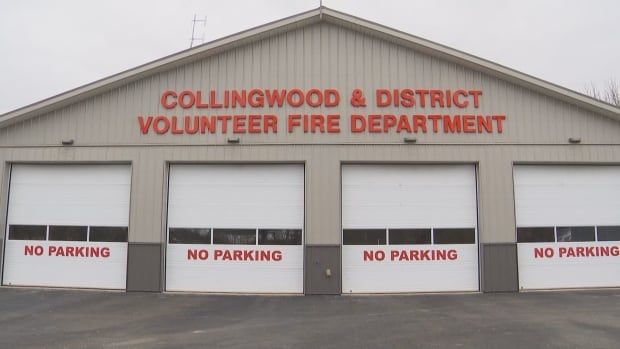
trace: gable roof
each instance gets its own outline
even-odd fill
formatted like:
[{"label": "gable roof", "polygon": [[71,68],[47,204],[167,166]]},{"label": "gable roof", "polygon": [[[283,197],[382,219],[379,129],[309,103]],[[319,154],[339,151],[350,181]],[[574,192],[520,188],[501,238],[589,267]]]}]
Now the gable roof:
[{"label": "gable roof", "polygon": [[113,75],[0,115],[0,128],[52,111],[132,82],[153,74],[171,69],[230,49],[305,26],[320,22],[330,23],[356,31],[452,62],[558,99],[585,109],[620,121],[620,108],[585,95],[473,55],[366,20],[324,7],[315,9],[275,21],[203,44],[162,58]]}]

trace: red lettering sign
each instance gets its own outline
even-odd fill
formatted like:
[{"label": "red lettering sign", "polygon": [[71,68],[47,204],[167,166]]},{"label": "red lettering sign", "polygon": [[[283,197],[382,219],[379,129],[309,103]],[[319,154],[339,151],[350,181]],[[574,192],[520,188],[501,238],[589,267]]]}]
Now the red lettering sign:
[{"label": "red lettering sign", "polygon": [[[282,260],[284,254],[279,250],[243,250],[215,249],[213,252],[213,261],[240,261],[249,262],[253,261],[264,262],[278,262]],[[189,248],[186,255],[187,260],[208,260],[211,256],[209,251],[205,249],[193,249]]]},{"label": "red lettering sign", "polygon": [[557,254],[555,249],[551,247],[538,247],[533,249],[534,258],[538,259],[543,258],[582,258],[605,257],[620,257],[620,246],[561,246],[557,248]]},{"label": "red lettering sign", "polygon": [[[389,250],[389,260],[401,262],[402,261],[453,261],[458,259],[458,251],[453,249],[445,250],[447,249],[413,249],[409,250]],[[380,261],[384,261],[386,256],[384,250],[364,250],[362,254],[363,261],[367,262]]]},{"label": "red lettering sign", "polygon": [[[278,115],[249,113],[230,110],[229,114],[211,113],[204,113],[204,109],[217,110],[233,108],[299,108],[306,107],[317,111],[309,114],[292,113],[287,116],[286,132],[321,133],[341,133],[339,113],[326,114],[316,109],[339,107],[341,100],[341,93],[335,88],[310,88],[306,90],[301,88],[277,89],[253,88],[237,90],[211,90],[207,91],[184,89],[179,91],[167,90],[161,93],[160,104],[166,110],[180,109],[183,114],[138,115],[138,125],[141,134],[200,135],[231,132],[237,134],[278,133]],[[401,112],[392,114],[372,113],[353,113],[349,115],[349,132],[354,133],[393,133],[500,134],[504,132],[506,115],[501,113],[479,113],[471,114],[449,113],[446,108],[464,109],[469,108],[481,109],[482,90],[459,88],[454,90],[450,89],[398,88],[379,88],[374,91],[375,106],[379,108],[397,108]],[[352,108],[366,108],[367,104],[364,90],[357,88],[350,92]],[[415,113],[410,112],[412,108],[416,108]]]}]

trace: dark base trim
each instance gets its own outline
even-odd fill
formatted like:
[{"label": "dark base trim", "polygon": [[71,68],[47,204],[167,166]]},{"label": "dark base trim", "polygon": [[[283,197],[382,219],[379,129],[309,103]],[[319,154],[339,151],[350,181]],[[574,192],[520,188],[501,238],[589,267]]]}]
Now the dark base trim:
[{"label": "dark base trim", "polygon": [[499,292],[518,292],[519,287],[518,272],[517,249],[516,243],[485,243],[480,245],[481,257],[481,291],[486,293]]},{"label": "dark base trim", "polygon": [[305,252],[304,275],[304,293],[307,295],[340,295],[342,291],[341,282],[341,245],[305,245]]},{"label": "dark base trim", "polygon": [[128,246],[127,267],[127,292],[163,292],[163,258],[163,249],[161,243],[145,243],[129,242]]}]

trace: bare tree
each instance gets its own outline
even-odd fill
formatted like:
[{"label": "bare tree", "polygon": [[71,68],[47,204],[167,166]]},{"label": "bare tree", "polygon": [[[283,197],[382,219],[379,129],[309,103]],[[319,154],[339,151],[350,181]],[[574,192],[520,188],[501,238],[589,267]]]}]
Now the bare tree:
[{"label": "bare tree", "polygon": [[620,86],[617,80],[611,79],[610,80],[605,91],[604,100],[613,105],[620,107]]},{"label": "bare tree", "polygon": [[585,86],[583,90],[584,93],[596,99],[606,102],[615,106],[620,107],[620,83],[616,80],[612,78],[607,83],[602,90],[598,89],[594,83],[589,83],[591,84]]}]

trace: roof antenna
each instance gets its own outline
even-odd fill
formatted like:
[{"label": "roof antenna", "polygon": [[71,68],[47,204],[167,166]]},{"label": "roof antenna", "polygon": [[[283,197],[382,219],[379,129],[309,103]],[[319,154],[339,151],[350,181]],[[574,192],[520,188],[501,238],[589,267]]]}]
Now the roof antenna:
[{"label": "roof antenna", "polygon": [[205,15],[204,19],[197,19],[197,17],[196,13],[194,13],[192,28],[192,32],[190,44],[190,48],[192,48],[194,44],[195,41],[200,41],[200,43],[203,43],[205,38],[205,31],[203,30],[202,36],[198,37],[195,36],[196,24],[198,22],[202,23],[204,29],[206,26],[206,22],[207,18]]}]

